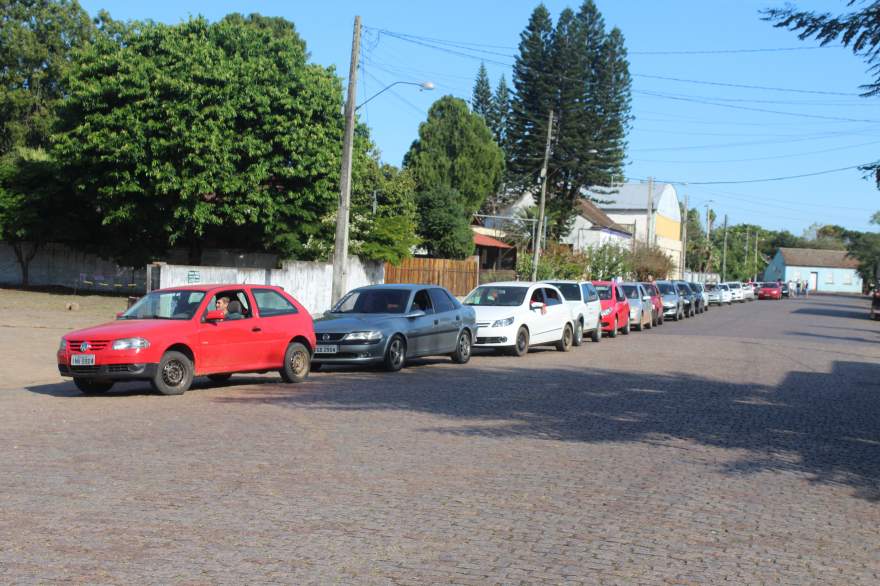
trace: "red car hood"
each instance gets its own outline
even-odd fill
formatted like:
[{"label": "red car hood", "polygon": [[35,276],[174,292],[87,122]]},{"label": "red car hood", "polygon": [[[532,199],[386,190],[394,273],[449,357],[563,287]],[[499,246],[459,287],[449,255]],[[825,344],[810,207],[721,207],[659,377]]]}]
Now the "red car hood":
[{"label": "red car hood", "polygon": [[147,319],[145,320],[119,320],[70,332],[65,335],[65,339],[96,339],[107,340],[169,332],[180,329],[181,325],[187,321],[181,320],[171,320]]}]

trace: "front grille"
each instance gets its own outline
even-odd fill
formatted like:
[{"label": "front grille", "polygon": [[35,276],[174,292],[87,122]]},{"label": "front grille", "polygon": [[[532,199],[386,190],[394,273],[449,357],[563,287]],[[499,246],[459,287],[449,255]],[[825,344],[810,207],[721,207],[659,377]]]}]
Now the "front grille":
[{"label": "front grille", "polygon": [[137,369],[136,365],[132,364],[115,364],[113,365],[108,365],[107,370],[111,373],[128,372],[132,372]]},{"label": "front grille", "polygon": [[476,344],[493,344],[504,343],[506,340],[506,338],[500,337],[476,337]]},{"label": "front grille", "polygon": [[99,351],[103,350],[108,346],[109,342],[108,340],[68,340],[68,349],[79,353],[81,344],[85,341],[87,341],[90,347],[87,351]]},{"label": "front grille", "polygon": [[342,340],[346,334],[344,333],[319,333],[315,335],[318,343],[324,342],[337,341]]}]

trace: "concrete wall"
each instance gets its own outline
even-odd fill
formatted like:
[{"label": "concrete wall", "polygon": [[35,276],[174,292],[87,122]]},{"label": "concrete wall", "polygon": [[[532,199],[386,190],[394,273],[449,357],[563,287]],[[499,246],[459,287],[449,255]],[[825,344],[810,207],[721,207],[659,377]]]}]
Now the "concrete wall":
[{"label": "concrete wall", "polygon": [[[264,284],[281,286],[303,304],[310,313],[317,314],[329,309],[331,305],[332,273],[332,265],[328,263],[293,261],[285,261],[280,269],[265,269],[230,267],[216,267],[163,264],[159,266],[160,273],[159,287],[164,288],[198,283],[207,284],[233,283],[240,284]],[[384,282],[384,263],[361,261],[355,257],[349,257],[347,290],[367,285],[380,284]]]},{"label": "concrete wall", "polygon": [[[128,292],[135,294],[143,294],[145,287],[145,268],[121,267],[113,262],[94,255],[76,251],[62,244],[46,244],[37,254],[29,265],[29,280],[31,286],[60,286],[73,288],[78,290]],[[19,287],[22,283],[20,266],[10,245],[6,243],[0,243],[0,283]]]}]

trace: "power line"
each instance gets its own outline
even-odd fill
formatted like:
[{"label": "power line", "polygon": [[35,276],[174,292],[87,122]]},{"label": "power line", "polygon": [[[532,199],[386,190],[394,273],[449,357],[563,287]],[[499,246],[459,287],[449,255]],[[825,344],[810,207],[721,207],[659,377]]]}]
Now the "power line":
[{"label": "power line", "polygon": [[690,160],[686,161],[680,160],[660,160],[640,159],[639,162],[665,163],[678,164],[710,164],[729,163],[744,162],[763,161],[783,159],[814,155],[851,149],[880,144],[880,141],[869,142],[830,148],[820,150],[782,155],[736,159],[718,160]]},{"label": "power line", "polygon": [[632,77],[639,77],[647,79],[654,79],[684,83],[725,87],[732,87],[746,89],[756,89],[770,91],[825,95],[848,96],[850,97],[861,95],[857,93],[836,92],[817,90],[812,90],[766,86],[698,80],[645,74],[632,73]]},{"label": "power line", "polygon": [[[776,177],[755,179],[739,180],[705,181],[679,181],[655,179],[658,182],[682,185],[686,184],[691,185],[711,185],[734,184],[742,184],[771,182],[802,178],[828,174],[861,168],[872,163],[861,163],[863,164],[802,174]],[[646,179],[637,179],[641,181],[646,181]]]}]

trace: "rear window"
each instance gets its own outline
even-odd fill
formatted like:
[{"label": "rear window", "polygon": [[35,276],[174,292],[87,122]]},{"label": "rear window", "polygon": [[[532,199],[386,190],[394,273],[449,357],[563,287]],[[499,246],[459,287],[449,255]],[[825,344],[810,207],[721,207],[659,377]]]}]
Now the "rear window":
[{"label": "rear window", "polygon": [[605,285],[596,285],[595,288],[598,294],[600,300],[612,300],[612,295],[611,286]]},{"label": "rear window", "polygon": [[669,283],[658,283],[658,287],[662,295],[672,294],[676,294],[676,291],[673,285]]},{"label": "rear window", "polygon": [[634,285],[623,285],[624,294],[626,298],[631,299],[640,299],[640,294],[638,286]]},{"label": "rear window", "polygon": [[299,312],[293,304],[276,291],[268,289],[254,289],[252,292],[254,297],[255,303],[259,311],[260,317],[270,317],[274,316],[295,314]]}]

